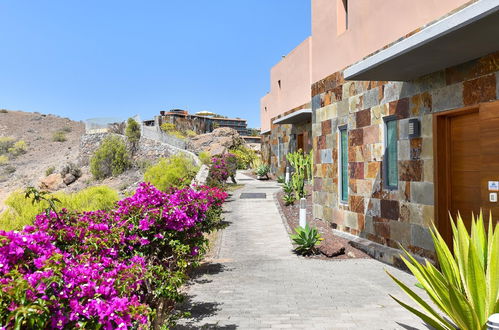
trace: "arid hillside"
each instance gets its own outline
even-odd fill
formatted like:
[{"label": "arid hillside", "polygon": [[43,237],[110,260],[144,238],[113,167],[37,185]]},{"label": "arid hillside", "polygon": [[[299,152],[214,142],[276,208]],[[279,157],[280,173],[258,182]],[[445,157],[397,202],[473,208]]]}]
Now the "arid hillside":
[{"label": "arid hillside", "polygon": [[8,160],[0,163],[0,211],[2,207],[2,202],[8,193],[18,188],[23,188],[30,185],[36,185],[39,179],[44,176],[48,168],[53,166],[57,170],[68,163],[77,161],[80,138],[84,133],[84,123],[73,121],[67,118],[63,118],[53,115],[15,111],[0,110],[0,138],[12,138],[16,141],[26,141],[26,152],[16,155],[8,154]]}]

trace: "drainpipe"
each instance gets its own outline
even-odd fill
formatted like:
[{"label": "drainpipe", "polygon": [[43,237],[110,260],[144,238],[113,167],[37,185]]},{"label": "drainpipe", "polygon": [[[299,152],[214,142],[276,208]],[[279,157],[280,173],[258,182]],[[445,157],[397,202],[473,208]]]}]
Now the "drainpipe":
[{"label": "drainpipe", "polygon": [[303,228],[305,228],[307,223],[306,220],[306,200],[305,198],[301,198],[300,201],[299,221],[299,226]]},{"label": "drainpipe", "polygon": [[499,329],[499,313],[495,313],[497,314],[494,314],[489,317],[486,326],[487,324],[487,330],[495,330]]}]

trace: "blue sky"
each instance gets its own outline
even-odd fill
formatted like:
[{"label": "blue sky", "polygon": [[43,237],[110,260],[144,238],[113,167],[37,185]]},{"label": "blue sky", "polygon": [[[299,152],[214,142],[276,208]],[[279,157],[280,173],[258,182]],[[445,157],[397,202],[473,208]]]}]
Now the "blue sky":
[{"label": "blue sky", "polygon": [[138,0],[134,1],[122,0],[52,0],[42,1],[10,0],[0,2],[0,108],[56,114],[78,120],[96,117],[126,117],[136,114],[148,119],[164,109],[183,108],[192,111],[209,110],[228,116],[247,118],[251,127],[259,127],[259,99],[269,90],[269,69],[310,34],[310,0]]}]

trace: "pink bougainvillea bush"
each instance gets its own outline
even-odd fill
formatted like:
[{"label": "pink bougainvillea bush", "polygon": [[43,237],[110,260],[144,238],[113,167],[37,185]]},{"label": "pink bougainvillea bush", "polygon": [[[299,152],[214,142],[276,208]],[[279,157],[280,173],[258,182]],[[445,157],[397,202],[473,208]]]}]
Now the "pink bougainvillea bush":
[{"label": "pink bougainvillea bush", "polygon": [[173,189],[167,192],[160,191],[148,183],[142,183],[133,196],[120,200],[113,210],[80,213],[63,210],[57,213],[49,212],[37,216],[33,226],[26,226],[22,232],[0,232],[0,323],[7,329],[44,329],[48,328],[63,329],[81,328],[90,329],[144,329],[170,323],[175,319],[174,305],[183,299],[179,289],[185,282],[187,269],[198,261],[207,243],[204,234],[216,229],[220,224],[221,206],[227,197],[226,193],[216,188],[201,186],[195,189]]},{"label": "pink bougainvillea bush", "polygon": [[222,155],[212,157],[212,161],[209,172],[207,182],[211,186],[216,186],[220,187],[224,185],[229,177],[230,177],[235,184],[235,177],[237,169],[237,157],[231,153],[227,153]]}]

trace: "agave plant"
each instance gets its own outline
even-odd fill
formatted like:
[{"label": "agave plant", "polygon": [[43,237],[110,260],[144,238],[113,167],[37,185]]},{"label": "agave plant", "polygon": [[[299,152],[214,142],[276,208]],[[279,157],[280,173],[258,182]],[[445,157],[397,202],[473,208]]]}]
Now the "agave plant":
[{"label": "agave plant", "polygon": [[283,196],[283,200],[286,206],[293,205],[296,200],[294,194],[286,194]]},{"label": "agave plant", "polygon": [[291,235],[292,240],[298,245],[295,249],[296,252],[301,255],[307,255],[316,254],[317,250],[317,247],[323,239],[316,228],[310,228],[308,224],[304,228],[300,227],[295,228],[296,235]]},{"label": "agave plant", "polygon": [[439,270],[426,260],[425,265],[420,264],[405,250],[404,262],[419,282],[418,286],[422,287],[436,306],[447,317],[443,317],[440,313],[427,303],[406,285],[389,273],[389,275],[422,309],[422,311],[416,309],[391,296],[402,306],[436,329],[463,329],[474,330],[485,329],[488,316],[499,312],[499,225],[493,226],[492,215],[489,220],[488,231],[486,232],[482,214],[475,218],[473,216],[470,235],[467,230],[460,215],[458,215],[456,223],[452,220],[453,244],[453,254],[433,224],[431,232],[440,268]]}]

